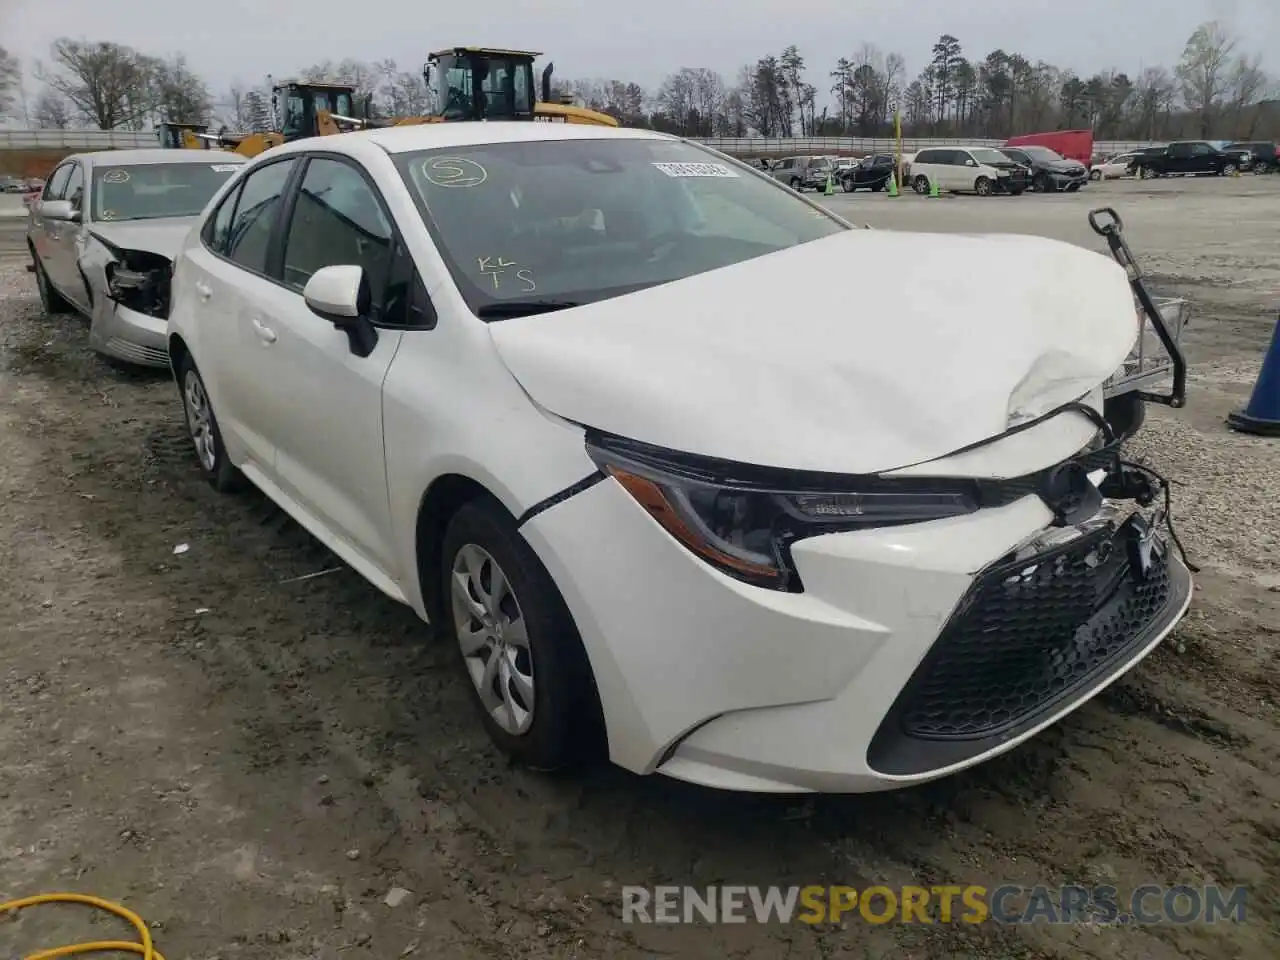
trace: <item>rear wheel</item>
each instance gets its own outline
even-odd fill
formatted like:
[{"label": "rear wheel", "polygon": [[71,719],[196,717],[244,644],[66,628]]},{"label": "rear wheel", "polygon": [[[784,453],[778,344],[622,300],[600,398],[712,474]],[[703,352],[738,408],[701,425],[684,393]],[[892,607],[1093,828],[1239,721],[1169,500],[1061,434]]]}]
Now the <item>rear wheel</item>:
[{"label": "rear wheel", "polygon": [[993,191],[993,185],[991,179],[985,177],[978,177],[975,182],[974,187],[975,192],[980,196],[990,196]]},{"label": "rear wheel", "polygon": [[913,188],[916,193],[921,194],[925,194],[929,192],[930,186],[928,178],[923,175],[918,175],[913,182]]},{"label": "rear wheel", "polygon": [[187,424],[201,469],[210,485],[219,492],[231,492],[244,486],[244,477],[229,460],[207,390],[191,356],[185,355],[179,368],[179,378]]},{"label": "rear wheel", "polygon": [[799,192],[803,192],[803,185],[800,179],[793,177],[790,181],[790,186],[795,190]]},{"label": "rear wheel", "polygon": [[483,498],[462,506],[449,522],[444,538],[439,575],[449,611],[442,626],[457,646],[463,668],[487,732],[500,750],[536,769],[555,770],[596,757],[605,743],[597,693],[584,647],[557,587],[506,511],[496,503]]},{"label": "rear wheel", "polygon": [[37,255],[33,251],[32,255],[36,280],[42,307],[46,315],[66,314],[72,312],[72,308],[69,302],[60,294],[53,287],[49,281],[45,270]]}]

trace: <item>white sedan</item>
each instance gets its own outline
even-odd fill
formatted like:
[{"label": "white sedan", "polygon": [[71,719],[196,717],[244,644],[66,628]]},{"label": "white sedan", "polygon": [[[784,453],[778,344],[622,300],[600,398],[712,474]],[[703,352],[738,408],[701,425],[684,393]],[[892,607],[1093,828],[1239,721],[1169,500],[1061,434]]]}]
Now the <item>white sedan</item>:
[{"label": "white sedan", "polygon": [[694,144],[650,131],[532,123],[460,123],[369,131],[295,142],[264,153],[213,200],[177,261],[169,328],[171,353],[199,463],[218,490],[248,479],[382,591],[428,618],[453,646],[486,728],[500,749],[543,770],[606,754],[623,767],[720,787],[762,791],[869,791],[929,780],[1005,752],[1080,705],[1137,663],[1172,629],[1189,603],[1190,574],[1137,505],[1144,483],[1107,443],[1101,389],[1135,342],[1134,302],[1123,270],[1101,255],[1047,239],[905,234],[857,229],[759,172]]},{"label": "white sedan", "polygon": [[1141,154],[1137,150],[1111,157],[1104,161],[1091,166],[1089,175],[1090,179],[1095,181],[1121,178],[1134,176],[1133,163]]}]

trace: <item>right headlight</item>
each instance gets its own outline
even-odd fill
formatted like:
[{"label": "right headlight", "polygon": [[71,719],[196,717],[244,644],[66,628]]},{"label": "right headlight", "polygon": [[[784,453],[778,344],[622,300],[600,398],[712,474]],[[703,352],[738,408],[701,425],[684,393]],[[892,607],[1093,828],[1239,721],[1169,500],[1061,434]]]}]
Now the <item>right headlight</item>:
[{"label": "right headlight", "polygon": [[802,589],[790,555],[790,545],[797,540],[821,534],[922,522],[972,513],[983,504],[983,492],[978,481],[917,478],[847,477],[752,467],[676,453],[626,441],[594,437],[588,440],[587,451],[602,472],[616,480],[668,533],[692,553],[724,573],[748,584],[795,593]]}]

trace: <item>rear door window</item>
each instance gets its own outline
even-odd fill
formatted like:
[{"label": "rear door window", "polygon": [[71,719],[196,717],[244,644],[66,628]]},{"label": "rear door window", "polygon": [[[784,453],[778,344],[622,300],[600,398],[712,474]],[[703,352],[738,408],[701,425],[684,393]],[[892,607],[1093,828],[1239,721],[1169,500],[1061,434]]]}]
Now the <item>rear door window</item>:
[{"label": "rear door window", "polygon": [[296,157],[268,164],[254,171],[245,178],[225,249],[225,256],[244,268],[264,275],[268,273],[268,251],[281,202],[291,174],[296,164]]}]

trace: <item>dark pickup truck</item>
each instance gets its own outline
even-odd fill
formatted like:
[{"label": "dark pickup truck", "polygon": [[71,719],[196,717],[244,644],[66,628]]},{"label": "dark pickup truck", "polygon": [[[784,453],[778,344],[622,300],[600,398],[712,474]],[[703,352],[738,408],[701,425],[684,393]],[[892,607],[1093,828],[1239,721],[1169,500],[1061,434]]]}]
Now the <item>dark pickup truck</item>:
[{"label": "dark pickup truck", "polygon": [[1222,151],[1207,141],[1176,141],[1161,149],[1147,149],[1134,163],[1134,170],[1139,179],[1172,175],[1216,175],[1233,174],[1239,170],[1241,163],[1240,156],[1236,153]]}]

